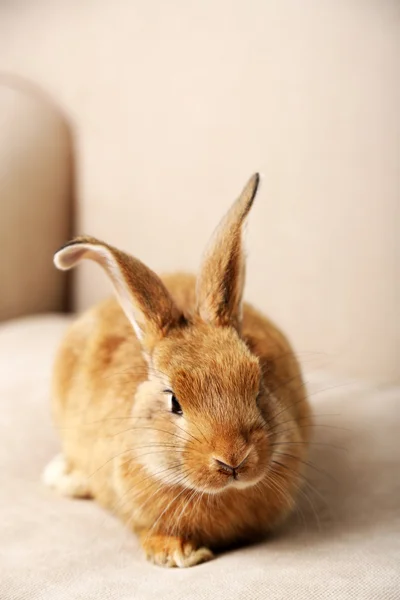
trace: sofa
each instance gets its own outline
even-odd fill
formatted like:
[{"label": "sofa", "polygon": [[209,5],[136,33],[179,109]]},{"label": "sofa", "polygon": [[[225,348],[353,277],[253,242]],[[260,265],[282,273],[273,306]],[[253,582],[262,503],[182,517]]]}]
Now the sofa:
[{"label": "sofa", "polygon": [[[398,85],[392,75],[400,57],[396,3],[322,1],[301,11],[293,0],[268,6],[258,2],[192,6],[174,1],[168,8],[158,3],[35,1],[29,4],[5,3],[0,8],[0,118],[1,128],[0,175],[0,600],[107,599],[113,600],[182,599],[304,600],[321,599],[395,600],[400,598],[400,398],[398,292],[398,177],[396,164],[399,118],[394,98]],[[53,252],[74,234],[89,233],[128,250],[159,271],[196,268],[204,241],[249,174],[258,167],[264,173],[263,186],[248,227],[248,299],[279,322],[292,340],[302,366],[315,417],[310,454],[298,505],[288,522],[266,541],[224,553],[211,562],[188,569],[163,569],[146,562],[136,538],[116,519],[91,501],[63,499],[41,483],[41,472],[61,447],[50,416],[50,378],[55,351],[73,316],[112,291],[95,266],[86,264],[71,276],[56,271],[52,263]],[[323,85],[310,66],[329,67],[329,76],[321,71]],[[246,106],[237,122],[239,106]]]}]

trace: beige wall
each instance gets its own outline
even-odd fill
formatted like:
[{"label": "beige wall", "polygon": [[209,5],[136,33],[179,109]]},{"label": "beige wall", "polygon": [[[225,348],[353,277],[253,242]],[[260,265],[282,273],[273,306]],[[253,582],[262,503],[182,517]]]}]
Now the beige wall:
[{"label": "beige wall", "polygon": [[[49,91],[70,116],[76,128],[78,159],[79,230],[101,237],[136,254],[155,269],[196,268],[203,245],[218,220],[249,175],[258,168],[264,175],[264,183],[249,226],[248,298],[271,315],[286,329],[305,361],[316,361],[330,368],[382,381],[399,379],[399,302],[400,18],[400,3],[396,0],[206,0],[200,1],[34,0],[0,4],[0,68],[27,76]],[[78,277],[77,307],[86,307],[110,289],[94,266],[85,266]]]}]

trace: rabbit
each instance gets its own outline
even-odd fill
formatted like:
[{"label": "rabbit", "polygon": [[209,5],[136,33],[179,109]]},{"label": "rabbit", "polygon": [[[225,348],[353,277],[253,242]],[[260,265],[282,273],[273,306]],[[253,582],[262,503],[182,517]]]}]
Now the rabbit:
[{"label": "rabbit", "polygon": [[68,270],[87,258],[101,265],[115,288],[116,298],[106,300],[78,317],[66,334],[55,360],[52,384],[52,411],[55,425],[61,435],[62,451],[45,469],[44,482],[66,496],[93,499],[119,517],[138,536],[147,559],[158,565],[169,567],[189,567],[212,559],[218,551],[262,538],[284,521],[294,508],[309,443],[309,427],[312,417],[298,361],[286,337],[271,321],[242,300],[245,275],[243,229],[259,185],[259,174],[254,174],[219,225],[207,246],[197,278],[183,273],[160,277],[137,259],[93,237],[77,237],[55,253],[54,262],[59,269]]}]

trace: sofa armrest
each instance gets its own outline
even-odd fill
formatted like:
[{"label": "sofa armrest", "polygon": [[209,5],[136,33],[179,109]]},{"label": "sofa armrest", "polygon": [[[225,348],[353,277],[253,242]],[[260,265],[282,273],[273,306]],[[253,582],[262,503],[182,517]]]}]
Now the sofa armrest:
[{"label": "sofa armrest", "polygon": [[64,310],[66,303],[66,279],[52,265],[52,253],[70,236],[71,222],[71,203],[72,181],[70,132],[63,118],[52,104],[27,86],[20,86],[1,80],[0,85],[0,128],[2,140],[0,150],[0,321],[33,313]]}]

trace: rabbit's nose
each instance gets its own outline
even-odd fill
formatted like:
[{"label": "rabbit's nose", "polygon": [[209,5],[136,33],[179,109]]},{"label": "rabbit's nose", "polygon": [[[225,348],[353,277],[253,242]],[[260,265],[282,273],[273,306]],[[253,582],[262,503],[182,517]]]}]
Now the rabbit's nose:
[{"label": "rabbit's nose", "polygon": [[219,470],[225,473],[230,476],[233,476],[236,480],[237,474],[237,473],[240,468],[245,462],[246,461],[248,456],[246,456],[240,463],[235,466],[233,466],[215,457],[214,456],[214,460]]},{"label": "rabbit's nose", "polygon": [[219,470],[231,475],[235,476],[235,467],[232,466],[218,459],[214,458],[214,460]]}]

